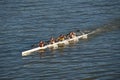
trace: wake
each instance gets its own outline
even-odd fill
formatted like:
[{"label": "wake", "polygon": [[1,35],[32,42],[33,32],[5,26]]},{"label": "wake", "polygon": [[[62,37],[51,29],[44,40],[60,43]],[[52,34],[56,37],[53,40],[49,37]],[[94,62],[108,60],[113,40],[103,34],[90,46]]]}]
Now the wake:
[{"label": "wake", "polygon": [[96,28],[92,29],[85,30],[84,33],[87,32],[88,32],[88,35],[93,35],[94,36],[99,35],[104,33],[113,31],[118,30],[120,30],[120,19],[116,19],[118,20],[115,20],[107,24],[105,24]]}]

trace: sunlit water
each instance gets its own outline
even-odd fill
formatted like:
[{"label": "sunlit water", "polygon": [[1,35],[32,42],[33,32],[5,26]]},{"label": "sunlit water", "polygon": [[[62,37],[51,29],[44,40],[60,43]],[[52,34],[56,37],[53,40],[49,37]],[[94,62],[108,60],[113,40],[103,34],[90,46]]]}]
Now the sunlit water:
[{"label": "sunlit water", "polygon": [[[0,79],[3,80],[119,80],[120,70],[120,61],[119,63],[120,57],[120,35],[119,37],[120,31],[120,1],[110,0],[1,0],[0,3]],[[51,36],[57,37],[61,34],[65,34],[71,31],[77,31],[75,30],[89,31],[93,31],[93,35],[92,33],[87,40],[81,40],[77,43],[73,45],[68,46],[64,48],[53,51],[46,51],[42,56],[38,53],[33,53],[35,54],[25,57],[21,57],[21,52],[26,50],[31,49],[31,45],[35,44],[42,40],[48,41]]]}]

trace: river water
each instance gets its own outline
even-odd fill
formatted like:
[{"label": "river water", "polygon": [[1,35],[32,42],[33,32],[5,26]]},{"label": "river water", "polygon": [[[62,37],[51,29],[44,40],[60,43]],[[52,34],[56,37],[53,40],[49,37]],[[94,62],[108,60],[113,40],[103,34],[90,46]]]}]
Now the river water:
[{"label": "river water", "polygon": [[[119,80],[120,70],[120,35],[119,37],[120,31],[120,0],[1,0],[0,3],[0,80]],[[57,50],[53,51],[46,51],[42,56],[38,53],[33,53],[35,54],[25,57],[21,57],[21,52],[32,48],[31,45],[37,43],[41,40],[47,41],[52,36],[58,37],[61,34],[65,34],[71,31],[77,31],[75,30],[88,31],[93,31],[93,34],[89,35],[87,40],[82,40],[75,44],[62,49]]]}]

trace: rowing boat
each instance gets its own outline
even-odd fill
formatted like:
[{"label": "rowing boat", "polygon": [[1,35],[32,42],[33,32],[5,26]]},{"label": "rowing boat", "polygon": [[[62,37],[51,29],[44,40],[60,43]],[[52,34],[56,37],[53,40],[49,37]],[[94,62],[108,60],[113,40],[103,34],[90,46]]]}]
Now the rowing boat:
[{"label": "rowing boat", "polygon": [[25,51],[22,52],[22,56],[27,56],[31,54],[33,54],[31,53],[37,51],[41,50],[48,49],[46,48],[58,49],[59,45],[64,44],[65,45],[69,45],[71,43],[80,41],[78,40],[81,39],[87,39],[87,35],[89,34],[82,34],[82,35],[74,37],[74,38],[63,40],[65,41],[60,41],[53,44],[49,44],[44,46],[45,47],[39,47],[35,48]]}]

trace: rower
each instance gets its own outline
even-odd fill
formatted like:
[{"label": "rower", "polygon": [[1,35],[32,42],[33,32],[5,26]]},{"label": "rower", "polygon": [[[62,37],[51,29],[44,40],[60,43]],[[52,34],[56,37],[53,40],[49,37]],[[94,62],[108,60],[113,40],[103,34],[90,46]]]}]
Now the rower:
[{"label": "rower", "polygon": [[44,42],[42,41],[39,42],[39,47],[44,47]]},{"label": "rower", "polygon": [[55,43],[55,39],[52,37],[51,36],[50,43],[50,44],[54,44]]},{"label": "rower", "polygon": [[69,35],[70,38],[72,38],[76,37],[76,33],[74,32],[70,32]]},{"label": "rower", "polygon": [[57,39],[57,41],[61,41],[65,40],[65,35],[63,35],[61,34]]}]

